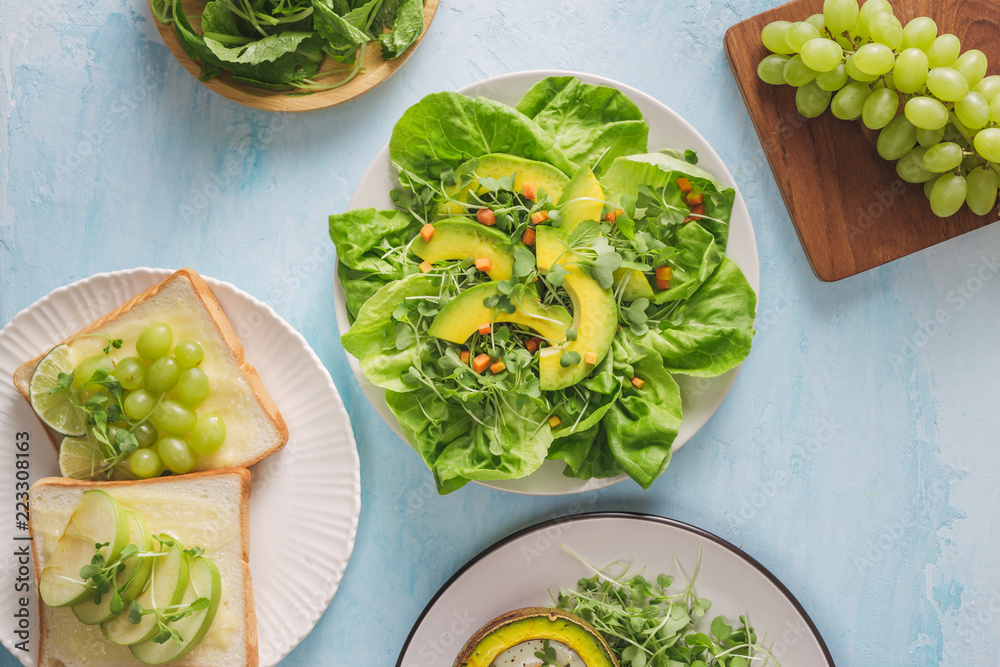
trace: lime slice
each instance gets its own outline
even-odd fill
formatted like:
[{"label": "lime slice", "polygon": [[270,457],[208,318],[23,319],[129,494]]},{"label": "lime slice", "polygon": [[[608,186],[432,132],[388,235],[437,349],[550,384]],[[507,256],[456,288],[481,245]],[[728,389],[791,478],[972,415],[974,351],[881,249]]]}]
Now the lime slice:
[{"label": "lime slice", "polygon": [[[60,444],[59,453],[59,464],[60,474],[64,477],[85,480],[97,480],[104,481],[108,479],[103,470],[103,461],[96,447],[96,443],[85,437],[65,437]],[[127,458],[118,464],[110,478],[116,480],[135,479],[135,475],[130,470]]]},{"label": "lime slice", "polygon": [[47,426],[57,432],[67,436],[80,437],[86,435],[86,415],[79,407],[69,391],[50,392],[58,385],[58,377],[60,373],[71,373],[73,369],[69,347],[64,343],[53,348],[37,365],[30,379],[29,388],[30,403],[40,420]]}]

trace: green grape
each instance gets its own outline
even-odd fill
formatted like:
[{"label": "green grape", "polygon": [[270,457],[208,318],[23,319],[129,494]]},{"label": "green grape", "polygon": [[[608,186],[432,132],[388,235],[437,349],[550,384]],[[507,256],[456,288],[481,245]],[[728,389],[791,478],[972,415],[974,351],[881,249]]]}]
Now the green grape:
[{"label": "green grape", "polygon": [[795,55],[786,63],[783,72],[786,82],[790,85],[797,87],[805,85],[815,79],[817,73],[805,65],[802,60],[801,55]]},{"label": "green grape", "polygon": [[980,93],[988,102],[992,102],[995,97],[1000,93],[1000,75],[991,75],[983,79],[973,87],[974,91]]},{"label": "green grape", "polygon": [[196,454],[189,444],[180,438],[169,436],[165,436],[156,443],[156,450],[167,469],[176,474],[183,474],[188,472],[194,467],[196,460]]},{"label": "green grape", "polygon": [[119,361],[112,374],[117,378],[124,389],[130,391],[141,388],[144,384],[145,372],[146,368],[142,361],[136,357],[128,357]]},{"label": "green grape", "polygon": [[829,72],[838,67],[843,61],[843,49],[833,40],[822,38],[816,38],[808,42],[802,47],[801,55],[803,63],[811,69],[817,72]]},{"label": "green grape", "polygon": [[130,419],[138,421],[146,418],[157,404],[157,397],[150,391],[146,389],[141,389],[127,394],[123,402],[124,412]]},{"label": "green grape", "polygon": [[990,104],[990,121],[994,123],[1000,123],[1000,95],[995,95]]},{"label": "green grape", "polygon": [[209,379],[205,371],[200,368],[188,368],[181,371],[176,387],[179,400],[184,404],[190,406],[194,406],[200,403],[207,397],[210,387]]},{"label": "green grape", "polygon": [[817,13],[819,14],[814,14],[808,17],[805,21],[809,23],[819,31],[822,31],[825,27],[825,18],[822,13]]},{"label": "green grape", "polygon": [[86,358],[75,367],[71,384],[71,388],[75,391],[79,391],[82,387],[88,383],[99,370],[105,369],[109,372],[113,371],[114,364],[109,356],[102,354],[98,354]]},{"label": "green grape", "polygon": [[832,33],[839,34],[854,29],[858,22],[859,12],[859,8],[857,0],[825,0],[823,8],[823,13],[826,25]]},{"label": "green grape", "polygon": [[880,77],[876,75],[869,75],[861,71],[856,64],[855,55],[850,55],[845,62],[845,69],[850,78],[857,82],[868,83],[875,81]]},{"label": "green grape", "polygon": [[174,352],[174,356],[178,361],[183,369],[198,366],[204,358],[204,352],[202,347],[198,342],[191,340],[181,340],[176,346]]},{"label": "green grape", "polygon": [[977,85],[984,77],[986,73],[988,65],[987,58],[983,52],[976,49],[972,49],[962,54],[951,66],[955,70],[961,74],[966,80],[970,87]]},{"label": "green grape", "polygon": [[972,130],[978,130],[984,127],[989,120],[990,114],[990,105],[980,93],[973,91],[961,100],[955,102],[954,109],[955,114],[962,124]]},{"label": "green grape", "polygon": [[863,106],[862,119],[866,127],[873,130],[879,130],[886,126],[897,114],[899,102],[898,94],[894,90],[884,87],[876,90],[870,95]]},{"label": "green grape", "polygon": [[967,194],[967,182],[964,177],[956,174],[944,174],[934,182],[929,198],[932,211],[939,217],[948,217],[957,213],[965,202]]},{"label": "green grape", "polygon": [[199,454],[208,455],[215,453],[224,442],[226,434],[225,424],[221,416],[215,413],[208,413],[199,418],[195,427],[191,434],[190,443],[192,448]]},{"label": "green grape", "polygon": [[793,53],[786,40],[786,32],[792,23],[785,21],[776,21],[766,25],[762,30],[761,35],[761,39],[763,44],[766,48],[774,53],[781,54],[789,54]]},{"label": "green grape", "polygon": [[893,52],[891,48],[883,44],[870,43],[863,46],[858,49],[854,55],[855,64],[860,71],[871,76],[880,76],[892,70],[895,60]]},{"label": "green grape", "polygon": [[[771,85],[784,85],[786,82],[784,76],[784,68],[789,59],[789,56],[780,54],[771,54],[762,59],[757,68],[758,75],[761,80]],[[180,343],[174,353],[180,358]]]},{"label": "green grape", "polygon": [[814,118],[819,116],[829,107],[832,96],[831,92],[822,90],[814,81],[797,89],[795,98],[796,106],[800,114],[807,118]]},{"label": "green grape", "polygon": [[181,372],[180,365],[173,356],[163,356],[152,363],[146,372],[146,387],[151,391],[155,393],[165,393],[171,391],[177,383]]},{"label": "green grape", "polygon": [[908,121],[905,115],[898,115],[884,128],[880,131],[877,142],[877,149],[880,156],[886,160],[896,160],[902,157],[916,145],[916,127]]},{"label": "green grape", "polygon": [[938,178],[938,174],[930,172],[923,168],[922,160],[924,155],[928,149],[921,146],[916,146],[897,161],[896,166],[897,173],[904,181],[915,184],[924,183],[930,180]]},{"label": "green grape", "polygon": [[944,137],[945,131],[944,127],[936,130],[925,130],[917,128],[916,137],[919,144],[921,147],[929,148],[941,142]]},{"label": "green grape", "polygon": [[835,117],[842,120],[853,120],[861,116],[864,106],[872,91],[866,83],[852,82],[839,91],[833,98],[831,105],[831,110]]},{"label": "green grape", "polygon": [[964,76],[954,69],[946,67],[933,68],[928,72],[926,84],[929,92],[943,101],[953,102],[963,99],[969,92],[969,86]]},{"label": "green grape", "polygon": [[139,449],[132,453],[129,459],[129,465],[132,472],[138,479],[148,479],[160,476],[163,472],[164,468],[163,463],[158,453],[154,449],[144,448]]},{"label": "green grape", "polygon": [[873,43],[885,46],[891,50],[899,50],[902,42],[903,32],[902,27],[898,19],[888,12],[882,12],[875,15],[869,23],[869,36]]},{"label": "green grape", "polygon": [[848,82],[849,78],[844,64],[840,64],[833,70],[817,74],[815,81],[820,89],[830,92],[836,92],[845,86]]},{"label": "green grape", "polygon": [[887,12],[892,15],[892,7],[887,0],[867,0],[860,8],[858,24],[858,31],[860,36],[866,38],[870,36],[870,20],[877,14],[881,12]]},{"label": "green grape", "polygon": [[924,155],[922,165],[927,171],[938,174],[944,173],[955,169],[962,163],[963,157],[963,150],[958,144],[951,142],[945,142],[936,145],[928,149]]},{"label": "green grape", "polygon": [[926,51],[937,36],[937,25],[930,17],[917,17],[908,22],[903,31],[902,36],[901,49],[916,48]]},{"label": "green grape", "polygon": [[974,139],[974,145],[976,152],[986,160],[995,163],[1000,163],[1000,128],[988,128],[982,130],[977,133]]},{"label": "green grape", "polygon": [[996,203],[998,195],[998,178],[996,172],[985,166],[971,170],[968,174],[967,179],[968,188],[967,203],[970,209],[977,215],[987,215],[992,211]]},{"label": "green grape", "polygon": [[961,51],[960,41],[954,34],[945,34],[937,37],[927,50],[929,65],[931,68],[940,67],[949,67],[953,65],[957,59]]},{"label": "green grape", "polygon": [[972,170],[985,165],[987,163],[980,156],[966,149],[963,150],[966,150],[966,154],[963,160],[960,168],[962,172],[967,174]]},{"label": "green grape", "polygon": [[197,415],[194,410],[176,401],[170,400],[162,400],[153,412],[151,419],[159,430],[172,435],[183,435],[189,433],[193,428],[197,420]]},{"label": "green grape", "polygon": [[926,198],[930,198],[933,187],[940,178],[940,175],[935,175],[935,178],[929,181],[925,182],[923,188],[923,192]]},{"label": "green grape", "polygon": [[803,45],[814,39],[820,38],[820,32],[811,24],[802,20],[801,22],[792,23],[787,29],[785,35],[786,41],[790,49],[794,52],[798,53],[802,51]]},{"label": "green grape", "polygon": [[154,425],[148,421],[144,421],[131,429],[132,434],[136,438],[139,447],[147,447],[155,443],[159,436],[158,432]]},{"label": "green grape", "polygon": [[910,99],[905,106],[905,116],[916,127],[927,130],[934,130],[945,127],[949,119],[949,113],[946,107],[939,101],[933,98],[918,96]]},{"label": "green grape", "polygon": [[912,94],[921,91],[925,84],[928,73],[928,59],[925,52],[917,48],[908,48],[898,55],[893,70],[894,84],[901,93]]},{"label": "green grape", "polygon": [[172,346],[173,340],[173,333],[168,325],[161,323],[156,323],[146,328],[139,336],[136,342],[136,350],[140,357],[149,360],[155,360],[167,354]]}]

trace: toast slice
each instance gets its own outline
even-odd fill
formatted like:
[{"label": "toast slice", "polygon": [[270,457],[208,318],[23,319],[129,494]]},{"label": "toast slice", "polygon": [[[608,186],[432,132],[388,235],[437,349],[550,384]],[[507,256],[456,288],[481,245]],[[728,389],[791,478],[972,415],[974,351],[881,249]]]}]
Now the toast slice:
[{"label": "toast slice", "polygon": [[[59,478],[44,478],[31,488],[30,532],[33,539],[33,560],[37,581],[84,492],[90,489],[101,489],[112,495],[127,509],[139,514],[154,533],[165,532],[172,534],[186,547],[201,546],[219,568],[222,581],[222,596],[218,611],[207,635],[188,655],[170,664],[179,667],[256,667],[259,661],[255,610],[249,565],[249,508],[251,476],[246,469],[231,469],[137,481],[89,482]],[[135,667],[143,664],[126,647],[113,644],[104,637],[99,626],[83,625],[68,607],[52,608],[39,601],[39,667]]]},{"label": "toast slice", "polygon": [[[122,348],[112,354],[118,360],[135,354],[135,342],[141,332],[152,323],[165,322],[174,330],[174,342],[185,339],[197,340],[204,348],[205,358],[201,365],[214,384],[210,395],[198,408],[199,415],[217,411],[225,420],[227,435],[223,446],[214,454],[199,457],[194,470],[205,470],[250,466],[282,448],[288,441],[288,430],[275,403],[263,385],[256,370],[245,360],[243,347],[232,326],[207,284],[194,270],[185,267],[67,338],[77,360],[99,352],[107,343],[96,337],[78,338],[84,334],[103,333],[123,340]],[[39,356],[20,365],[14,372],[14,385],[27,401],[31,376],[38,363],[49,350],[43,350]],[[47,429],[49,437],[58,450],[61,436]]]}]

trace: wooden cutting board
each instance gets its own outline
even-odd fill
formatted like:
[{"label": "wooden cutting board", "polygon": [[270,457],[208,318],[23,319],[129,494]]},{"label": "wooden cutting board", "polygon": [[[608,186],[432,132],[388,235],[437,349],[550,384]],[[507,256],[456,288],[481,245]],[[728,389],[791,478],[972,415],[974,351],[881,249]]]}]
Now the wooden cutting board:
[{"label": "wooden cutting board", "polygon": [[[860,121],[839,121],[828,111],[815,120],[799,116],[794,103],[795,89],[789,86],[771,86],[759,80],[755,67],[768,52],[760,41],[760,30],[774,20],[800,21],[822,10],[823,0],[796,0],[738,23],[727,31],[724,40],[726,53],[756,131],[810,265],[821,280],[833,281],[854,275],[997,221],[996,211],[988,216],[975,216],[966,206],[956,215],[942,220],[933,214],[920,186],[903,182],[895,172],[895,163],[882,160],[875,149],[877,133],[867,130]],[[916,16],[930,16],[937,22],[939,35],[950,32],[960,37],[963,51],[976,47],[985,53],[990,63],[988,74],[1000,74],[1000,17],[995,0],[893,0],[894,13],[903,24]]]}]

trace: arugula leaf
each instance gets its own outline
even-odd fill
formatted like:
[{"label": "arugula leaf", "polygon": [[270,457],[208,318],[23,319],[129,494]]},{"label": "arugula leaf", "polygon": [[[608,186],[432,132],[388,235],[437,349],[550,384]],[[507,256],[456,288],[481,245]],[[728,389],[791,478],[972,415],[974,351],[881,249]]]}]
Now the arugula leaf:
[{"label": "arugula leaf", "polygon": [[424,30],[424,13],[423,0],[404,0],[399,7],[391,26],[391,32],[379,34],[378,38],[382,46],[382,54],[384,59],[391,60],[400,56],[417,40]]},{"label": "arugula leaf", "polygon": [[353,64],[356,59],[358,48],[370,40],[368,33],[350,22],[326,0],[313,0],[314,16],[314,24],[317,31],[326,41],[323,48],[330,56],[339,62],[346,64]]},{"label": "arugula leaf", "polygon": [[310,77],[318,71],[323,58],[319,48],[321,41],[316,33],[284,31],[261,39],[246,45],[231,47],[207,36],[202,39],[211,56],[205,56],[208,60],[238,76],[271,84],[284,84]]}]

